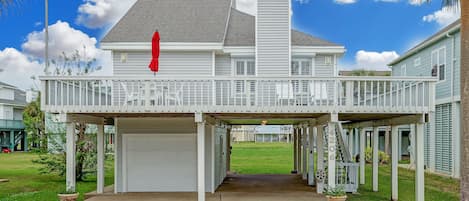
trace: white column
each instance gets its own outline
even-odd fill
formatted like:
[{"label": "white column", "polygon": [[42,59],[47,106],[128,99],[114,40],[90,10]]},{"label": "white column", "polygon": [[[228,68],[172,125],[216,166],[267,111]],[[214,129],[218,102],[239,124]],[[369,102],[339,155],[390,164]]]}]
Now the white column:
[{"label": "white column", "polygon": [[[317,126],[317,142],[316,140],[317,146],[317,171],[325,173],[324,170],[324,148],[323,143],[324,145],[323,130],[323,126],[319,126],[318,128]],[[317,193],[322,194],[322,193],[324,189],[324,180],[318,180],[317,183]]]},{"label": "white column", "polygon": [[398,158],[399,153],[398,148],[399,148],[398,143],[399,139],[398,126],[392,126],[391,131],[391,144],[392,164],[392,168],[391,172],[392,172],[391,178],[392,182],[392,197],[391,197],[393,201],[397,201],[398,199],[398,166],[399,156]]},{"label": "white column", "polygon": [[296,133],[297,131],[297,169],[298,167],[297,172],[297,174],[301,174],[301,166],[302,168],[301,161],[301,141],[302,137],[300,132],[300,128],[298,126]]},{"label": "white column", "polygon": [[308,138],[307,127],[303,127],[301,128],[302,132],[302,178],[303,180],[307,180],[308,165],[307,160],[308,156],[307,153],[308,147],[307,140]]},{"label": "white column", "polygon": [[336,157],[336,148],[335,123],[328,122],[328,127],[328,188],[335,188],[335,183]]},{"label": "white column", "polygon": [[378,155],[379,149],[379,129],[378,127],[374,127],[373,132],[373,172],[372,176],[373,184],[373,191],[376,192],[378,191],[378,177],[379,159],[379,153]]},{"label": "white column", "polygon": [[410,127],[410,131],[409,135],[410,145],[411,148],[409,149],[410,161],[410,166],[414,166],[415,164],[415,134],[416,134],[415,130],[416,125],[415,124],[411,124]]},{"label": "white column", "polygon": [[416,197],[415,195],[416,201],[424,201],[425,186],[424,185],[424,125],[423,123],[419,123],[417,124],[416,125],[416,131],[414,135],[415,137],[415,165],[416,169],[415,180],[416,180],[415,185]]},{"label": "white column", "polygon": [[360,130],[359,128],[360,136],[360,174],[360,184],[365,184],[365,164],[366,162],[365,157],[366,139],[366,130],[365,128],[361,128]]},{"label": "white column", "polygon": [[97,125],[97,193],[100,194],[104,193],[105,169],[104,171],[105,155],[104,144],[105,146],[104,139],[104,125]]},{"label": "white column", "polygon": [[197,181],[198,197],[198,201],[205,201],[205,121],[203,120],[199,120],[201,121],[197,121]]},{"label": "white column", "polygon": [[298,141],[298,137],[296,131],[297,130],[294,126],[293,131],[293,159],[294,165],[292,173],[297,174],[298,172],[298,156],[297,158],[298,152],[297,147]]},{"label": "white column", "polygon": [[67,129],[66,130],[66,190],[69,191],[75,191],[76,189],[76,142],[75,125],[74,123],[68,122],[66,125]]},{"label": "white column", "polygon": [[354,158],[354,151],[353,146],[354,142],[353,137],[354,136],[353,129],[348,129],[348,144],[349,152],[351,155],[352,161]]},{"label": "white column", "polygon": [[398,157],[399,161],[402,160],[402,132],[398,132]]},{"label": "white column", "polygon": [[317,128],[312,126],[310,126],[309,129],[309,154],[308,152],[309,158],[309,163],[308,180],[308,184],[312,186],[315,185],[315,180],[314,163],[315,159],[314,154],[314,136],[317,135]]}]

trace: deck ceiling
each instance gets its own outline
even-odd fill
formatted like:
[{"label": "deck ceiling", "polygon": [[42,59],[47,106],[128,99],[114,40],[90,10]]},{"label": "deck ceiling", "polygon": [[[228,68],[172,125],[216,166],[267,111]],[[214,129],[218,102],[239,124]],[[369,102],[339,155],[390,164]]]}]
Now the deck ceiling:
[{"label": "deck ceiling", "polygon": [[[263,121],[267,121],[267,125],[293,125],[303,123],[310,120],[316,119],[327,114],[328,113],[314,113],[292,114],[273,114],[253,113],[249,114],[243,113],[210,113],[209,115],[216,119],[222,120],[228,124],[235,125],[261,125]],[[178,117],[192,117],[195,115],[191,113],[114,113],[96,113],[92,114],[88,113],[83,115],[88,115],[110,119],[117,117],[124,118],[136,118],[161,117],[165,118]],[[397,114],[389,113],[385,114],[349,113],[343,113],[338,115],[339,121],[354,122],[360,122],[380,120],[394,118],[402,116],[414,115],[416,114]]]}]

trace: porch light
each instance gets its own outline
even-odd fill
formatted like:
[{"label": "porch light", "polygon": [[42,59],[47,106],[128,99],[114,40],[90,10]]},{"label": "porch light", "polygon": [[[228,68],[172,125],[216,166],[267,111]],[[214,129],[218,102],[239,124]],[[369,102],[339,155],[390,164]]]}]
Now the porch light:
[{"label": "porch light", "polygon": [[266,120],[262,120],[261,125],[265,126],[266,124],[267,126],[268,121]]}]

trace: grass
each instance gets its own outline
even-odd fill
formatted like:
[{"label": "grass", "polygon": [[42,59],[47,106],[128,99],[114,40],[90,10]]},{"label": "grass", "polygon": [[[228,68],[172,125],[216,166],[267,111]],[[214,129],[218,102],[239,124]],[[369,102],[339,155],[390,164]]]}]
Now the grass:
[{"label": "grass", "polygon": [[[232,170],[240,174],[289,174],[292,168],[293,161],[292,156],[292,145],[284,143],[260,143],[256,144],[252,143],[241,143],[237,144],[233,144],[232,155]],[[389,165],[384,165],[379,168],[379,192],[372,192],[371,177],[372,170],[370,165],[366,165],[366,184],[360,186],[358,195],[349,195],[349,201],[379,201],[390,200],[391,196],[391,169]],[[459,200],[459,181],[457,180],[430,174],[425,174],[425,201],[455,201]],[[411,201],[415,200],[415,194],[414,171],[401,168],[399,170],[399,201]]]},{"label": "grass", "polygon": [[[65,178],[50,174],[46,175],[40,174],[38,170],[39,166],[31,161],[39,156],[34,153],[20,153],[18,152],[10,154],[0,154],[0,178],[8,179],[11,181],[4,183],[0,183],[0,201],[50,201],[57,200],[57,193],[64,192],[65,186]],[[84,193],[90,192],[96,190],[96,178],[89,178],[85,181],[81,182],[77,182],[77,190],[80,194],[80,200],[83,200]],[[106,174],[105,181],[107,185],[113,183],[113,174],[112,161],[106,161]]]}]

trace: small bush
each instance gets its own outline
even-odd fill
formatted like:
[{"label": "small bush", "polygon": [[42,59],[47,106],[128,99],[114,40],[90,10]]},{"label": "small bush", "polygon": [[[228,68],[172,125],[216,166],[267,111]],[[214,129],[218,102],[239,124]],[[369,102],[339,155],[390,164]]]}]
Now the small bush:
[{"label": "small bush", "polygon": [[[390,161],[390,157],[385,152],[379,151],[378,153],[379,163],[382,164],[388,164]],[[371,147],[367,147],[367,149],[365,151],[365,161],[368,163],[372,163],[373,153],[373,151]]]}]

